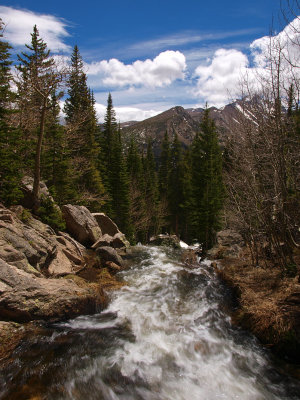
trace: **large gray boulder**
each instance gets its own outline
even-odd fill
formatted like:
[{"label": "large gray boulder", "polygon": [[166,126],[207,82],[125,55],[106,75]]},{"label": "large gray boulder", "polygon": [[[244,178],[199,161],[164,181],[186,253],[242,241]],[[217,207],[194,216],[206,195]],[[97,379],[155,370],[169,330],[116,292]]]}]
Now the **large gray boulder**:
[{"label": "large gray boulder", "polygon": [[215,246],[207,252],[207,255],[212,258],[216,259],[228,257],[239,258],[244,247],[245,247],[245,243],[241,235],[237,232],[231,229],[227,229],[220,231],[217,235],[217,242]]},{"label": "large gray boulder", "polygon": [[[17,215],[11,212],[11,221],[0,219],[0,258],[9,263],[25,271],[33,273],[37,275],[45,268],[47,268],[51,261],[55,257],[57,250],[56,245],[55,234],[51,228],[30,216],[27,216],[26,223],[23,223],[17,216]],[[0,209],[8,211],[10,211],[0,206]]]},{"label": "large gray boulder", "polygon": [[116,249],[126,248],[130,247],[130,243],[126,239],[125,235],[120,232],[116,234],[113,237],[107,234],[104,234],[92,247],[93,249],[97,249],[99,247],[107,246],[112,247]]},{"label": "large gray boulder", "polygon": [[173,247],[175,249],[179,249],[181,248],[180,243],[180,239],[175,235],[164,234],[160,234],[150,238],[150,245],[165,246],[169,247]]},{"label": "large gray boulder", "polygon": [[[0,259],[24,271],[40,277],[44,275],[49,276],[61,276],[72,273],[78,272],[84,265],[84,254],[85,248],[77,242],[66,233],[59,233],[59,236],[47,225],[37,219],[32,217],[28,211],[24,214],[24,210],[22,206],[15,207],[13,212],[0,205]],[[21,221],[22,215],[26,215],[25,222]]]},{"label": "large gray boulder", "polygon": [[119,233],[120,233],[120,231],[117,226],[108,216],[103,213],[93,213],[92,215],[96,220],[98,224],[101,229],[103,235],[106,234],[107,234],[112,237]]},{"label": "large gray boulder", "polygon": [[50,320],[56,320],[73,317],[80,314],[95,312],[96,304],[96,296],[90,289],[86,288],[78,287],[73,281],[65,279],[48,279],[34,276],[13,266],[0,259],[0,319],[22,322],[39,319]]},{"label": "large gray boulder", "polygon": [[104,264],[107,262],[112,262],[120,266],[123,266],[123,261],[114,248],[106,246],[102,246],[104,247],[98,247],[96,250],[97,255],[99,256],[103,264]]},{"label": "large gray boulder", "polygon": [[[21,199],[21,203],[25,208],[32,209],[32,208],[34,204],[33,195],[33,186],[34,180],[32,177],[28,176],[24,176],[22,179],[21,184],[21,189],[23,194],[23,198]],[[42,197],[49,198],[54,204],[54,200],[50,194],[50,193],[46,185],[43,181],[41,181],[39,187],[40,196]]]},{"label": "large gray boulder", "polygon": [[63,215],[66,222],[67,231],[79,242],[85,246],[89,246],[93,244],[102,236],[102,232],[96,220],[90,212],[85,206],[76,206],[68,204],[63,206],[62,209]]}]

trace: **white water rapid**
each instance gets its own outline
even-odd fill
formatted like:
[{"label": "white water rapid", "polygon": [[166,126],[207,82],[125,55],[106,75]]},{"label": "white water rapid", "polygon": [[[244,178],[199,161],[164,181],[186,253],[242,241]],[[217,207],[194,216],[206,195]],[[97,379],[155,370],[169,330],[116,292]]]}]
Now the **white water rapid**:
[{"label": "white water rapid", "polygon": [[[298,399],[300,395],[298,383],[276,371],[268,354],[251,335],[231,325],[227,310],[229,293],[218,280],[209,262],[202,263],[196,268],[191,270],[185,267],[172,252],[159,247],[137,247],[135,261],[130,269],[121,273],[122,277],[129,284],[120,291],[114,293],[109,307],[102,313],[92,316],[83,316],[51,328],[51,333],[45,336],[39,346],[52,349],[51,360],[44,355],[31,362],[42,380],[48,379],[45,399],[108,400],[197,400],[238,399],[245,400]],[[41,363],[50,371],[51,378],[41,367]]]}]

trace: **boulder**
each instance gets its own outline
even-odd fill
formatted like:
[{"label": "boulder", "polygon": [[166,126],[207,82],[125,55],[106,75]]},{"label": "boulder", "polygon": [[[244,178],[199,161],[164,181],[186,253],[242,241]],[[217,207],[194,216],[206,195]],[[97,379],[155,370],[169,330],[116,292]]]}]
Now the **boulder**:
[{"label": "boulder", "polygon": [[220,231],[217,235],[217,242],[215,246],[207,252],[208,256],[215,259],[219,259],[227,257],[239,258],[243,249],[245,245],[244,241],[241,235],[237,232],[231,229],[227,229]]},{"label": "boulder", "polygon": [[17,214],[0,205],[0,215],[10,215],[10,219],[0,219],[0,259],[26,272],[42,277],[42,274],[54,276],[59,276],[78,272],[84,266],[84,252],[85,248],[65,233],[59,233],[58,237],[51,228],[37,219],[32,217],[29,211],[26,215],[26,223],[23,223],[17,216],[22,217],[22,207],[18,206],[16,210]]},{"label": "boulder", "polygon": [[115,249],[124,248],[129,248],[130,246],[130,244],[123,233],[119,232],[120,233],[115,234],[113,238],[111,243],[112,247],[117,248]]},{"label": "boulder", "polygon": [[3,204],[0,203],[0,220],[5,222],[12,223],[13,223],[13,219],[12,212],[4,207]]},{"label": "boulder", "polygon": [[99,256],[103,264],[104,264],[107,262],[112,262],[120,266],[123,266],[123,261],[114,248],[106,246],[102,246],[104,247],[98,247],[96,250],[97,255]]},{"label": "boulder", "polygon": [[161,234],[150,238],[150,245],[165,246],[172,247],[176,249],[182,248],[181,247],[179,238],[175,235],[163,234]]},{"label": "boulder", "polygon": [[105,263],[105,267],[107,267],[110,271],[112,273],[116,273],[120,271],[121,269],[121,267],[113,262],[111,261],[109,261]]},{"label": "boulder", "polygon": [[120,232],[117,226],[108,216],[103,213],[92,213],[93,216],[96,220],[101,230],[103,235],[107,234],[112,237]]},{"label": "boulder", "polygon": [[116,234],[113,237],[107,234],[103,235],[92,247],[94,249],[105,246],[112,247],[116,249],[126,248],[131,247],[129,243],[126,239],[125,235],[120,232]]},{"label": "boulder", "polygon": [[11,265],[0,259],[0,319],[18,322],[24,322],[37,319],[52,320],[56,320],[70,318],[80,314],[91,313],[95,311],[96,307],[96,295],[88,288],[78,287],[73,281],[64,279],[48,279],[34,276]]},{"label": "boulder", "polygon": [[[77,272],[75,267],[74,269],[74,264],[72,261],[70,256],[68,257],[65,252],[64,250],[59,249],[57,252],[56,257],[53,259],[48,268],[48,272],[50,276],[57,276],[55,277],[71,274],[75,274],[73,273]],[[80,269],[82,268],[78,268],[78,272]]]},{"label": "boulder", "polygon": [[[22,179],[21,184],[21,189],[23,194],[23,198],[21,199],[21,203],[25,208],[32,209],[34,204],[33,199],[33,186],[34,180],[32,177],[28,176],[24,176]],[[50,198],[54,204],[54,200],[50,194],[50,193],[45,183],[41,181],[39,187],[40,192],[40,196],[42,197]]]},{"label": "boulder", "polygon": [[101,230],[96,220],[90,212],[85,206],[76,206],[68,204],[63,206],[62,209],[63,215],[66,222],[67,231],[79,242],[84,245],[87,246],[94,244],[102,235]]},{"label": "boulder", "polygon": [[226,246],[238,245],[239,247],[243,247],[245,244],[243,239],[241,235],[237,232],[231,229],[226,229],[219,232],[218,231],[217,238],[217,242],[219,245]]},{"label": "boulder", "polygon": [[85,253],[85,249],[82,245],[72,238],[67,234],[63,232],[59,232],[59,236],[56,236],[57,244],[57,253],[56,257],[52,260],[48,267],[48,272],[50,276],[62,276],[77,273],[83,269],[85,265],[85,261],[84,259]]},{"label": "boulder", "polygon": [[98,247],[109,246],[107,247],[112,247],[111,244],[113,237],[107,234],[104,234],[101,238],[96,241],[91,247],[93,248],[91,249],[97,249]]},{"label": "boulder", "polygon": [[[36,229],[27,224],[25,224],[14,215],[13,218],[13,222],[0,220],[0,258],[13,265],[28,272],[33,272],[37,274],[44,268],[46,268],[55,256],[57,250],[55,236],[45,232],[47,226],[39,221],[37,221],[37,225],[39,228],[43,225],[43,229]],[[30,219],[34,220],[31,216]]]}]

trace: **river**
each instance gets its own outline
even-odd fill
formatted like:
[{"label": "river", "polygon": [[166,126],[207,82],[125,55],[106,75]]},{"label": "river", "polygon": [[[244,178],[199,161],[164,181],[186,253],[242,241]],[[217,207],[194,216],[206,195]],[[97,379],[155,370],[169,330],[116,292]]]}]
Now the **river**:
[{"label": "river", "polygon": [[12,362],[0,370],[0,399],[27,399],[124,400],[196,400],[239,399],[243,400],[300,399],[300,383],[277,371],[270,355],[252,335],[232,325],[228,311],[230,307],[230,293],[216,276],[207,260],[191,271],[182,264],[176,252],[157,247],[137,246],[134,251],[135,256],[130,269],[120,273],[120,278],[128,282],[128,286],[112,294],[110,305],[104,312],[90,316],[82,316],[69,321],[44,327],[42,333],[29,339],[15,351]]}]

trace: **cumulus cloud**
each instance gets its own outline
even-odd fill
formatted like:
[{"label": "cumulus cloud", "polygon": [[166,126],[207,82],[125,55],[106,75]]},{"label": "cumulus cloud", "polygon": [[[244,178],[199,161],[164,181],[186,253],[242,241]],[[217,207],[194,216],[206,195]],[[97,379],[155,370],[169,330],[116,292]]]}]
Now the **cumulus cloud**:
[{"label": "cumulus cloud", "polygon": [[289,79],[294,78],[296,74],[300,75],[298,69],[293,67],[293,65],[299,65],[300,57],[300,21],[297,17],[281,32],[271,37],[262,37],[252,42],[249,47],[250,53],[249,57],[241,51],[234,49],[218,49],[214,54],[211,60],[207,60],[207,65],[201,65],[196,68],[194,75],[197,79],[197,84],[193,92],[195,96],[208,102],[210,105],[221,106],[227,103],[229,99],[238,98],[241,94],[241,84],[245,78],[254,88],[259,89],[261,84],[263,85],[265,80],[270,79],[271,70],[267,68],[270,61],[270,54],[276,58],[280,51],[281,59],[280,65],[282,77],[281,82],[285,87],[289,87]]},{"label": "cumulus cloud", "polygon": [[203,66],[198,66],[195,71],[195,75],[198,79],[197,82],[197,86],[194,92],[195,95],[203,98],[211,104],[218,106],[224,105],[228,100],[229,97],[233,97],[237,95],[242,73],[244,73],[249,63],[246,55],[239,51],[234,49],[227,50],[225,49],[218,49],[215,53],[209,65]]},{"label": "cumulus cloud", "polygon": [[116,59],[104,60],[87,65],[87,72],[89,76],[97,75],[104,85],[111,87],[145,86],[155,88],[169,85],[174,81],[178,79],[184,79],[185,75],[186,63],[185,57],[180,51],[166,51],[161,53],[152,60],[148,59],[144,61],[138,60],[131,64],[126,64]]},{"label": "cumulus cloud", "polygon": [[[146,110],[136,107],[130,107],[126,106],[128,107],[115,107],[117,121],[123,122],[130,121],[140,121],[149,118],[158,114],[162,112],[164,110]],[[100,122],[103,122],[106,111],[106,106],[102,105],[104,104],[97,103],[95,105],[97,116]]]},{"label": "cumulus cloud", "polygon": [[29,43],[31,39],[30,34],[33,30],[33,26],[37,25],[40,35],[47,44],[48,48],[55,52],[68,52],[71,48],[62,41],[69,35],[66,29],[66,24],[63,20],[50,15],[36,13],[26,10],[22,10],[4,6],[0,6],[0,11],[1,17],[5,25],[5,37],[14,47],[24,46],[25,42]]},{"label": "cumulus cloud", "polygon": [[264,68],[267,66],[270,55],[270,50],[276,53],[279,49],[282,54],[281,58],[284,66],[285,61],[288,60],[294,65],[299,65],[300,57],[300,19],[296,18],[282,30],[283,31],[274,36],[270,37],[266,36],[258,39],[252,42],[250,46],[251,51],[254,58],[255,66]]}]

